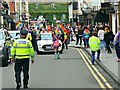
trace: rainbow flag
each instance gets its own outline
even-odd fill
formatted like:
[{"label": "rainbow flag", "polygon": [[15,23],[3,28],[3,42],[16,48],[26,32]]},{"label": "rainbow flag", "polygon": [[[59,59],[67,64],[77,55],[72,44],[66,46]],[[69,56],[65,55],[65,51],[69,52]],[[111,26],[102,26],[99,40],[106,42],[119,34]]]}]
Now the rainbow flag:
[{"label": "rainbow flag", "polygon": [[62,23],[60,23],[59,26],[62,30],[62,32],[67,33],[68,32],[66,28],[65,29]]},{"label": "rainbow flag", "polygon": [[22,28],[23,26],[23,25],[19,20],[16,25],[17,30],[18,28]]}]

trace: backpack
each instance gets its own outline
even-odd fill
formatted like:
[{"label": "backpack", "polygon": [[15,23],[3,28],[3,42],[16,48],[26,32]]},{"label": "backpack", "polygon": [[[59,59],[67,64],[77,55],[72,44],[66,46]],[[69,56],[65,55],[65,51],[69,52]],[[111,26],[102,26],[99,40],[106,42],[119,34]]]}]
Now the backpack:
[{"label": "backpack", "polygon": [[86,39],[88,39],[90,35],[90,31],[87,29],[85,29],[83,33],[83,37]]}]

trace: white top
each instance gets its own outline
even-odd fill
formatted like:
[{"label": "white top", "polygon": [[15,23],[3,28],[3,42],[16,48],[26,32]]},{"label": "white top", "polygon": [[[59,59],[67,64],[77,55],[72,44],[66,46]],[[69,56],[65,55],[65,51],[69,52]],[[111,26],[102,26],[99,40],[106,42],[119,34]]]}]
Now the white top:
[{"label": "white top", "polygon": [[104,40],[104,32],[105,34],[104,30],[99,30],[98,32],[98,36],[100,40]]}]

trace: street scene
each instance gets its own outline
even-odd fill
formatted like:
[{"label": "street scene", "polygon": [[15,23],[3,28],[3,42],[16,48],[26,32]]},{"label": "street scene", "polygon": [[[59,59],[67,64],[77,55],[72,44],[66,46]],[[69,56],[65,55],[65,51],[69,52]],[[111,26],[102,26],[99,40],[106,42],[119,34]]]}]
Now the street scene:
[{"label": "street scene", "polygon": [[59,0],[12,0],[0,0],[0,90],[29,90],[52,89],[77,89],[82,90],[86,89],[97,90],[120,90],[120,74],[119,70],[120,66],[120,0]]}]

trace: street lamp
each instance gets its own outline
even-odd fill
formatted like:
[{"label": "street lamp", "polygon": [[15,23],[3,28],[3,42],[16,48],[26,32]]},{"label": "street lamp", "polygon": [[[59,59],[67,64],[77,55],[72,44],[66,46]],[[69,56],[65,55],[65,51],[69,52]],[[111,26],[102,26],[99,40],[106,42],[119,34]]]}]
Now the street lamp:
[{"label": "street lamp", "polygon": [[117,15],[118,7],[118,3],[115,2],[113,5],[115,12],[115,34],[117,31]]}]

